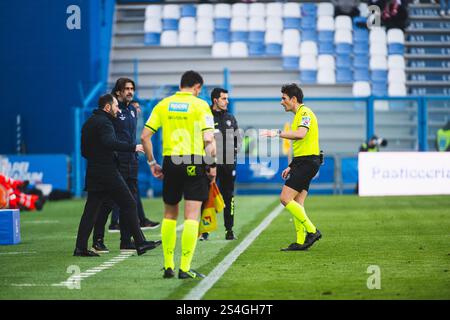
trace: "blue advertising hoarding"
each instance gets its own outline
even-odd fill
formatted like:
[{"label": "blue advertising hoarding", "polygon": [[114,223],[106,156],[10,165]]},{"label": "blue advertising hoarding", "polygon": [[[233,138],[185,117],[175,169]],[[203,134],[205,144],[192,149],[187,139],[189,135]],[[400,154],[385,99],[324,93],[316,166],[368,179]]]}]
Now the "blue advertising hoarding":
[{"label": "blue advertising hoarding", "polygon": [[68,156],[61,154],[46,154],[44,155],[4,155],[0,156],[0,174],[2,174],[16,180],[29,180],[31,185],[42,183],[45,184],[51,184],[53,189],[65,190],[69,190],[69,165]]}]

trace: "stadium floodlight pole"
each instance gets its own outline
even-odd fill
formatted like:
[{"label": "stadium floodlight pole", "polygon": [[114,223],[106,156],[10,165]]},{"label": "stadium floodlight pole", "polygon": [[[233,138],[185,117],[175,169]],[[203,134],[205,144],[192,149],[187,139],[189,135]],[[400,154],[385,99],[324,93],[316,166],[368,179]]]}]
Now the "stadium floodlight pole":
[{"label": "stadium floodlight pole", "polygon": [[136,57],[133,62],[134,82],[135,80],[135,97],[138,98],[138,85],[139,65],[139,61]]},{"label": "stadium floodlight pole", "polygon": [[428,121],[427,106],[426,104],[427,102],[424,97],[420,97],[418,100],[418,141],[419,151],[428,151],[428,139],[427,135],[428,131]]},{"label": "stadium floodlight pole", "polygon": [[366,106],[366,138],[368,142],[370,139],[374,134],[374,100],[375,102],[374,96],[370,95],[367,99]]},{"label": "stadium floodlight pole", "polygon": [[74,166],[73,164],[74,175],[73,173],[74,181],[74,193],[75,197],[81,197],[82,190],[81,187],[81,178],[82,180],[81,173],[81,135],[80,137],[81,131],[81,108],[76,107],[73,108],[74,112],[74,149],[73,158]]},{"label": "stadium floodlight pole", "polygon": [[21,119],[21,115],[19,114],[17,114],[16,121],[16,150],[17,154],[21,154],[22,138]]}]

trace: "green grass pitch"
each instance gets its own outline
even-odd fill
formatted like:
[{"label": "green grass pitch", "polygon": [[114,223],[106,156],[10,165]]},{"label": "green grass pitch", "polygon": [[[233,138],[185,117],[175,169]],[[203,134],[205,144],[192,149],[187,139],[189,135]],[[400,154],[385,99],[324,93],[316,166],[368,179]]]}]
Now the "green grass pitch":
[{"label": "green grass pitch", "polygon": [[[450,196],[359,198],[355,196],[312,196],[307,199],[306,209],[309,216],[323,234],[323,238],[307,252],[281,252],[280,248],[284,247],[295,240],[294,227],[289,213],[285,209],[238,258],[211,289],[204,295],[203,299],[295,299],[450,299]],[[98,258],[72,257],[79,219],[84,205],[84,200],[49,202],[42,212],[22,212],[21,217],[22,243],[12,246],[0,246],[0,299],[181,299],[199,283],[194,280],[163,279],[161,269],[163,265],[162,249],[158,248],[139,257],[134,255],[82,280],[79,289],[70,289],[64,286],[53,286],[71,277],[67,270],[69,266],[76,266],[84,273],[119,255],[119,234],[106,234],[105,242],[111,252]],[[276,196],[240,196],[236,198],[235,230],[239,240],[224,241],[223,216],[219,215],[219,230],[211,234],[210,241],[198,242],[192,267],[208,275],[279,203]],[[160,222],[163,210],[161,199],[144,200],[147,216]],[[160,229],[145,231],[148,240],[160,239]],[[374,276],[378,276],[380,288],[367,288]],[[176,262],[178,267],[181,236],[178,232]],[[377,266],[379,274],[368,273],[369,266]]]}]

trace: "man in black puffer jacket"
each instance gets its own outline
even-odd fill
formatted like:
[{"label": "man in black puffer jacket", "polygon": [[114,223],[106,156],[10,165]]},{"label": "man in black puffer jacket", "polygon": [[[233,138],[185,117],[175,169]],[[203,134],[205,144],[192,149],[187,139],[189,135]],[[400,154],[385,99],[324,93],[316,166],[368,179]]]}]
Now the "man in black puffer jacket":
[{"label": "man in black puffer jacket", "polygon": [[143,146],[117,140],[112,122],[119,111],[117,99],[109,93],[99,98],[98,107],[82,127],[81,150],[83,157],[87,159],[87,166],[85,182],[85,189],[88,193],[85,208],[79,226],[74,256],[99,256],[96,253],[87,249],[88,240],[98,215],[99,209],[103,203],[114,201],[124,213],[123,221],[128,227],[135,241],[137,254],[140,255],[158,246],[161,241],[146,241],[140,229],[135,200],[117,167],[117,151],[126,152],[143,152]]}]

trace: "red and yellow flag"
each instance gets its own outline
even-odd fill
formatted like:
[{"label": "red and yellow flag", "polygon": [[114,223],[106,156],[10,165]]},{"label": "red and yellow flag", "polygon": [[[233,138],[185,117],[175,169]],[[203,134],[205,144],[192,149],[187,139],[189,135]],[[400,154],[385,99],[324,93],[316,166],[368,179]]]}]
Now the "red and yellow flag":
[{"label": "red and yellow flag", "polygon": [[203,207],[200,221],[199,226],[199,235],[206,232],[211,232],[217,229],[217,214],[223,210],[225,206],[223,198],[215,182],[210,184],[209,196],[208,200],[203,203]]}]

